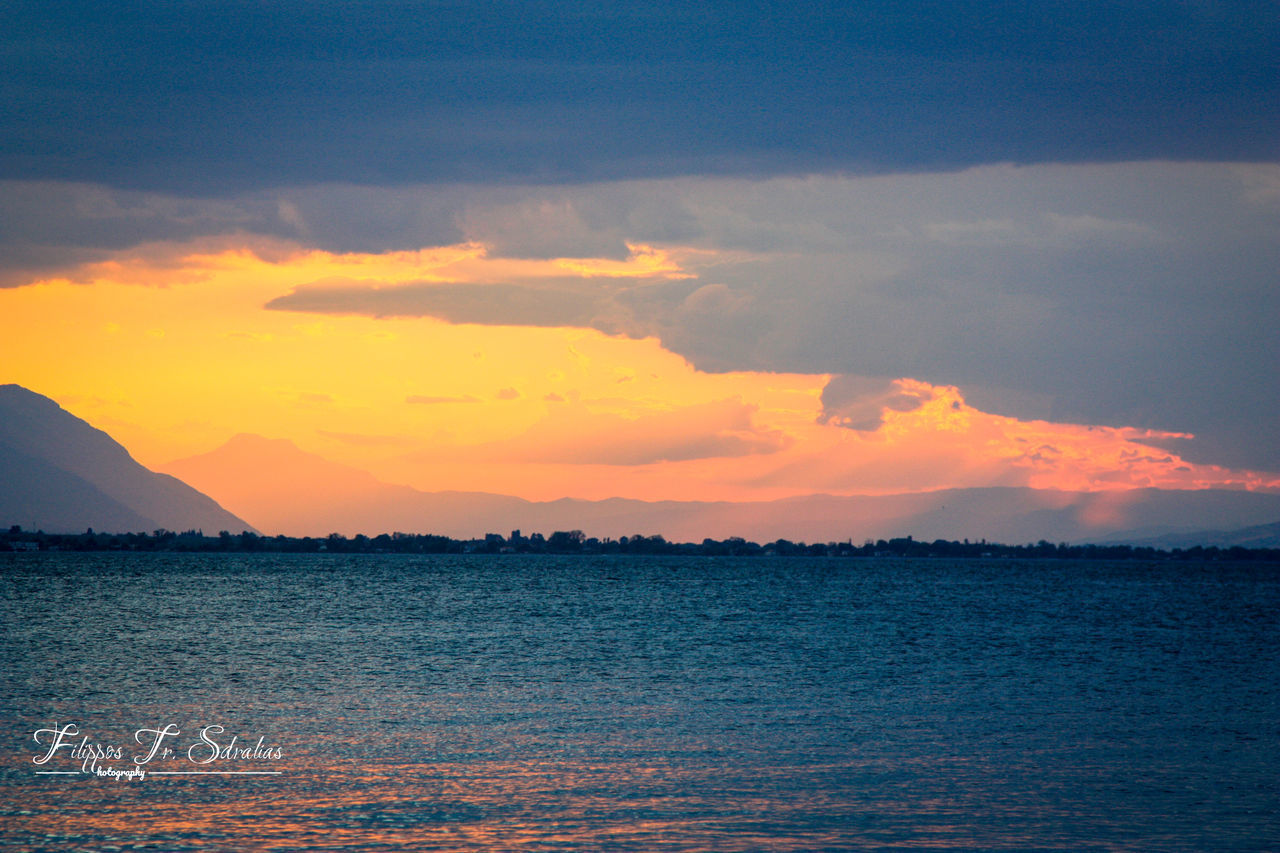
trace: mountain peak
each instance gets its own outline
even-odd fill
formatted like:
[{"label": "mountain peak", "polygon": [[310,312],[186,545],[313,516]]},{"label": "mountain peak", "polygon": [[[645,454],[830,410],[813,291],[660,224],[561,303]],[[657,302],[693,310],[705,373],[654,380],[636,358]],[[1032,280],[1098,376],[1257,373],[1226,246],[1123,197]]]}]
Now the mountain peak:
[{"label": "mountain peak", "polygon": [[332,461],[300,448],[290,439],[273,439],[250,433],[239,433],[209,452],[169,462],[160,469],[215,495],[225,505],[263,525],[262,519],[275,520],[274,509],[317,502],[333,506],[346,506],[351,496],[405,489],[380,483],[371,473]]},{"label": "mountain peak", "polygon": [[0,384],[0,404],[7,408],[11,406],[21,406],[33,409],[47,411],[62,410],[61,406],[54,400],[17,384],[11,383],[7,384]]},{"label": "mountain peak", "polygon": [[[176,473],[177,469],[188,470],[194,463],[252,465],[260,466],[262,470],[280,469],[282,465],[293,469],[299,466],[322,466],[347,468],[299,447],[293,440],[286,438],[270,438],[254,433],[237,433],[222,444],[204,453],[173,461],[161,467],[165,472]],[[361,476],[373,476],[359,470]],[[358,469],[345,469],[356,473]],[[185,479],[184,475],[176,474]]]}]

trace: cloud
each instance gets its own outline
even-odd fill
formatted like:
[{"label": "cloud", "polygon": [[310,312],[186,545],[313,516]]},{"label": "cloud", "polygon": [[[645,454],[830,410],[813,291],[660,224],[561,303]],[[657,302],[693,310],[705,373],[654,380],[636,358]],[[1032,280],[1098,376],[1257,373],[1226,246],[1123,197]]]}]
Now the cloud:
[{"label": "cloud", "polygon": [[[811,393],[782,399],[770,385],[786,387],[794,378],[757,376],[753,400],[735,398],[624,417],[609,409],[637,412],[637,399],[562,403],[543,410],[542,418],[512,438],[447,449],[439,447],[387,461],[384,470],[432,487],[501,489],[503,483],[538,482],[535,493],[544,498],[570,494],[604,497],[620,494],[654,500],[698,493],[703,499],[771,499],[823,492],[834,494],[896,493],[957,487],[1022,486],[1053,490],[1122,490],[1145,487],[1181,489],[1280,489],[1280,475],[1193,464],[1154,445],[1171,434],[1144,430],[1018,419],[982,411],[967,402],[959,389],[907,379],[889,380],[849,376],[831,377],[824,402]],[[838,420],[860,409],[875,415],[879,423]]]},{"label": "cloud", "polygon": [[328,279],[299,286],[291,293],[271,300],[265,305],[268,309],[333,314],[355,314],[379,317],[434,317],[453,323],[478,323],[496,325],[575,326],[589,327],[602,309],[604,299],[600,295],[583,292],[582,288],[532,287],[508,284],[473,285],[418,282],[388,286],[368,280]]},{"label": "cloud", "polygon": [[803,482],[811,489],[842,493],[852,488],[888,492],[945,488],[955,484],[1017,486],[1062,490],[1100,490],[1142,488],[1277,488],[1280,475],[1230,470],[1217,466],[1193,465],[1157,446],[1179,435],[1155,431],[1018,419],[986,412],[969,404],[959,389],[907,379],[886,380],[867,377],[839,376],[831,378],[822,395],[822,411],[816,422],[824,428],[771,469],[756,471],[748,482],[752,488],[777,488]]},{"label": "cloud", "polygon": [[823,407],[819,422],[864,432],[874,432],[884,425],[886,412],[913,412],[938,397],[939,389],[908,379],[886,380],[858,376],[840,375],[832,378],[824,389],[821,398]]},{"label": "cloud", "polygon": [[[467,244],[439,250],[446,262],[435,264],[432,281],[409,281],[329,277],[296,286],[292,292],[266,302],[266,309],[387,317],[433,317],[450,322],[498,325],[573,326],[625,332],[633,332],[632,311],[625,303],[646,290],[677,288],[686,291],[697,286],[671,252],[641,244],[627,244],[628,255],[620,259],[583,257],[540,259],[494,258],[484,247]],[[511,276],[515,281],[495,281],[498,276]]]},{"label": "cloud", "polygon": [[780,430],[757,426],[752,421],[758,407],[734,398],[630,418],[592,411],[585,403],[568,402],[552,407],[544,418],[516,438],[451,451],[449,455],[499,463],[635,466],[702,459],[727,458],[776,453],[790,446],[790,440]]},{"label": "cloud", "polygon": [[737,7],[664,2],[639,6],[509,0],[454,4],[360,4],[282,0],[269,4],[174,4],[151,0],[120,7],[73,0],[59,4],[19,2],[7,12],[0,48],[11,60],[3,91],[9,117],[0,144],[0,177],[36,177],[215,195],[320,182],[396,185],[411,182],[557,182],[696,174],[772,174],[819,170],[889,171],[995,162],[1099,161],[1125,158],[1246,159],[1273,156],[1277,134],[1276,17],[1271,3],[1014,4],[967,0],[945,4],[888,0],[774,4],[763,14],[745,14]]},{"label": "cloud", "polygon": [[181,245],[188,254],[198,245],[209,251],[227,247],[253,245],[270,254],[271,240],[286,241],[298,236],[297,229],[280,216],[282,209],[275,200],[261,197],[228,199],[196,199],[164,194],[111,189],[97,184],[47,181],[0,180],[0,287],[20,286],[36,279],[71,276],[84,281],[86,266],[118,258],[119,251],[147,247],[153,262],[169,245]]},{"label": "cloud", "polygon": [[[703,369],[903,376],[968,389],[978,403],[1010,415],[1150,428],[1197,436],[1174,441],[1189,459],[1273,470],[1280,467],[1280,399],[1267,366],[1280,360],[1270,318],[1279,316],[1280,198],[1270,191],[1277,167],[1159,163],[1087,166],[988,167],[947,174],[636,183],[547,188],[555,210],[591,210],[558,246],[544,234],[541,252],[569,254],[581,246],[647,243],[677,254],[691,278],[644,282],[511,281],[503,288],[313,289],[305,287],[272,303],[275,308],[431,315],[457,322],[583,326],[636,337],[653,336]],[[467,235],[487,245],[486,221],[494,221],[493,239],[519,245],[514,237],[538,193],[529,187],[505,205],[496,195],[476,200],[468,210]],[[665,206],[687,242],[664,245],[642,229]],[[628,225],[627,210],[650,211]]]},{"label": "cloud", "polygon": [[[1156,439],[1191,461],[1280,470],[1280,399],[1270,365],[1280,362],[1280,344],[1271,327],[1280,307],[1275,271],[1280,268],[1280,165],[1151,162],[1095,165],[990,166],[951,173],[640,181],[552,186],[374,188],[320,187],[220,199],[182,209],[183,218],[219,233],[245,210],[244,228],[285,233],[277,202],[291,201],[317,244],[363,247],[306,268],[296,237],[244,236],[260,257],[271,260],[282,286],[263,300],[271,309],[379,317],[433,317],[454,323],[588,328],[637,338],[654,337],[704,371],[748,370],[911,378],[961,389],[976,406],[1011,416],[1145,428],[1196,437]],[[188,259],[196,243],[150,242],[126,249],[92,248],[98,264],[72,265],[67,274],[86,281],[103,274],[164,285],[198,273]],[[53,235],[78,259],[100,219],[63,200],[52,208],[85,221]],[[0,257],[31,257],[50,248],[30,243],[40,229],[7,237],[0,227]],[[379,251],[391,238],[364,223],[366,213],[398,241],[451,232],[467,242],[428,242]],[[171,204],[128,196],[86,205],[86,211]],[[148,226],[118,242],[162,232],[163,215]],[[344,242],[336,238],[344,217],[354,223]],[[12,217],[40,216],[29,207],[11,210]]]}]

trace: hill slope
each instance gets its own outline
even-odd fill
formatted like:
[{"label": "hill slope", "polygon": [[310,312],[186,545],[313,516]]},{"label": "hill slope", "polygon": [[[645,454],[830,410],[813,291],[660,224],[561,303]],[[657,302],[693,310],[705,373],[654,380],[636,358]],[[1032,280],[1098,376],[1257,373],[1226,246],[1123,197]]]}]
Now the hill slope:
[{"label": "hill slope", "polygon": [[223,509],[216,501],[173,477],[148,470],[135,461],[124,448],[105,433],[62,409],[56,402],[16,385],[0,385],[0,524],[39,528],[54,532],[79,532],[89,527],[109,532],[200,529],[212,534],[224,529],[233,532],[252,529],[248,523]]}]

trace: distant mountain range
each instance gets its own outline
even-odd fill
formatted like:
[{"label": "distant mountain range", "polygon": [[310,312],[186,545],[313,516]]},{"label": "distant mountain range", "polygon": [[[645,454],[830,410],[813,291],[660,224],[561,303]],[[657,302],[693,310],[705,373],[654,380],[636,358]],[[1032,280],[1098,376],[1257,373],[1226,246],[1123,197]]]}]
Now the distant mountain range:
[{"label": "distant mountain range", "polygon": [[1216,546],[1222,548],[1238,547],[1251,548],[1280,548],[1280,522],[1229,530],[1204,530],[1125,539],[1126,544],[1140,545],[1166,549]]},{"label": "distant mountain range", "polygon": [[218,503],[174,477],[149,471],[134,460],[127,450],[105,433],[62,409],[56,402],[16,385],[0,385],[0,524],[56,532],[82,532],[89,528],[109,532],[201,529],[211,534],[226,530],[237,533],[254,527],[222,508]]},{"label": "distant mountain range", "polygon": [[512,525],[519,527],[527,509],[536,505],[517,497],[465,492],[423,492],[407,486],[386,484],[367,473],[300,450],[290,441],[241,433],[213,451],[164,465],[161,469],[210,494],[216,493],[221,504],[251,520],[265,532],[297,536],[393,532],[433,533],[464,537]]},{"label": "distant mountain range", "polygon": [[1022,488],[979,488],[878,496],[815,495],[768,502],[713,502],[564,499],[538,503],[511,496],[473,492],[428,492],[383,482],[368,473],[303,451],[287,440],[240,434],[212,452],[169,463],[160,474],[142,467],[110,436],[61,409],[55,402],[15,385],[0,386],[0,524],[57,532],[182,530],[227,531],[256,530],[268,535],[323,536],[328,534],[431,533],[462,539],[493,533],[581,530],[596,538],[660,534],[674,542],[739,536],[759,542],[780,540],[819,542],[905,537],[1002,542],[1123,542],[1169,548],[1204,544],[1276,547],[1280,542],[1280,494],[1237,491],[1159,491],[1068,492]]},{"label": "distant mountain range", "polygon": [[593,537],[660,534],[675,542],[739,536],[761,542],[782,538],[811,542],[877,539],[911,535],[919,539],[977,539],[1013,543],[1047,540],[1076,543],[1152,536],[1267,523],[1280,519],[1280,495],[1234,491],[1178,491],[1070,492],[1016,488],[977,488],[882,496],[811,496],[768,502],[649,502],[617,498],[599,501],[568,499],[537,503],[510,496],[468,492],[427,492],[379,481],[371,475],[300,450],[291,441],[240,434],[216,450],[161,467],[199,488],[266,531],[296,536],[393,532],[431,533],[464,539],[519,529],[527,533],[578,529]]}]

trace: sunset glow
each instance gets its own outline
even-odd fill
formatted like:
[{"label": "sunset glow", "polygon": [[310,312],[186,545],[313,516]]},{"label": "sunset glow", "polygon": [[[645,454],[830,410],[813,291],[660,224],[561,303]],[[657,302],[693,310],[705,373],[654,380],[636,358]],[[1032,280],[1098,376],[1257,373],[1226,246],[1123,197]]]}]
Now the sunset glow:
[{"label": "sunset glow", "polygon": [[[588,327],[456,324],[429,317],[355,316],[264,307],[302,287],[318,290],[353,282],[384,291],[442,285],[472,287],[482,300],[489,287],[616,278],[650,281],[690,279],[717,263],[714,253],[632,244],[628,258],[493,259],[485,246],[472,243],[379,254],[337,254],[260,241],[255,247],[153,245],[69,270],[63,276],[0,292],[0,331],[6,343],[5,379],[39,390],[122,441],[142,463],[155,466],[211,450],[241,432],[291,440],[306,451],[417,489],[488,491],[533,499],[630,497],[651,500],[765,500],[811,494],[876,494],[992,484],[1087,490],[1145,487],[1275,489],[1275,475],[1192,464],[1151,444],[1181,435],[1130,428],[1022,420],[981,411],[966,403],[963,389],[905,378],[878,380],[877,388],[836,405],[823,398],[830,374],[699,371],[655,338],[612,335]],[[675,259],[697,255],[696,269]]]},{"label": "sunset glow", "polygon": [[1280,20],[1275,3],[804,2],[800,3],[263,0],[227,3],[12,0],[0,16],[0,714],[10,755],[0,776],[0,848],[17,850],[706,851],[1126,849],[1280,851],[1276,763],[1280,639]]}]

